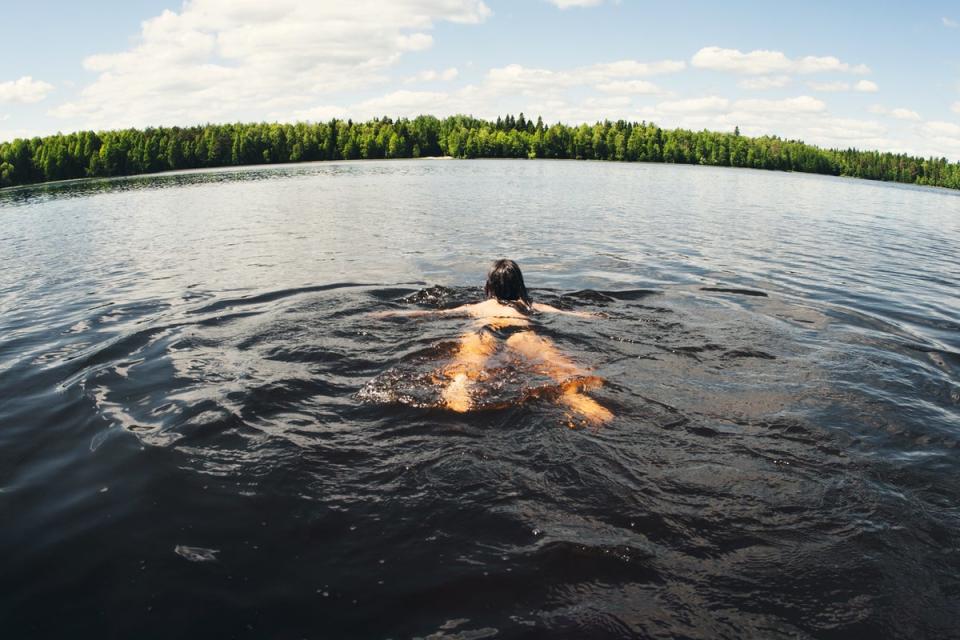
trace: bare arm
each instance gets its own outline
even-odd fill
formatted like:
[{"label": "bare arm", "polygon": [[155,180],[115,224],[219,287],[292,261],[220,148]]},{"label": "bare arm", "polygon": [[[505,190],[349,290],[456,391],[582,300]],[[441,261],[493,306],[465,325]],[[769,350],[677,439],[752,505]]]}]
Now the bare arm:
[{"label": "bare arm", "polygon": [[583,318],[592,318],[601,317],[596,314],[588,312],[563,310],[543,303],[533,303],[532,308],[537,311],[548,313],[555,313]]},{"label": "bare arm", "polygon": [[448,309],[439,309],[435,310],[423,309],[405,310],[401,309],[397,310],[372,311],[369,316],[373,318],[400,317],[410,317],[414,318],[421,317],[447,316],[458,315],[469,315],[469,307],[472,305],[464,305],[459,307]]}]

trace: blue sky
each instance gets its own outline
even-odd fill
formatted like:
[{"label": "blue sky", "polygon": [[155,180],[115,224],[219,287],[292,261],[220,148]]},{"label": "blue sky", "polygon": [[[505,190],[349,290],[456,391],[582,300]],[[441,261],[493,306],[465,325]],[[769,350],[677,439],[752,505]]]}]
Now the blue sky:
[{"label": "blue sky", "polygon": [[353,0],[346,2],[283,0],[147,0],[68,2],[3,2],[5,56],[0,57],[0,140],[64,131],[243,120],[283,121],[463,113],[492,118],[508,112],[572,123],[609,119],[651,120],[661,125],[776,134],[827,146],[873,148],[960,159],[960,4],[955,2],[735,3],[574,0]]}]

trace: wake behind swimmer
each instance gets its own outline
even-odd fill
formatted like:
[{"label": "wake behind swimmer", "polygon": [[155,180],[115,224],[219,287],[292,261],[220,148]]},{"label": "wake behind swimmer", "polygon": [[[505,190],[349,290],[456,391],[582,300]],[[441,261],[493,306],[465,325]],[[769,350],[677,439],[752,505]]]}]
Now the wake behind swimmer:
[{"label": "wake behind swimmer", "polygon": [[562,310],[547,304],[533,302],[526,288],[520,268],[514,260],[500,259],[495,262],[488,273],[484,290],[487,300],[444,310],[387,311],[375,313],[376,317],[403,316],[408,317],[465,316],[473,319],[472,328],[460,337],[450,362],[436,370],[431,378],[439,386],[442,405],[449,410],[462,413],[476,408],[474,393],[477,383],[496,373],[487,366],[491,358],[503,347],[530,371],[548,377],[557,383],[556,400],[588,423],[597,427],[612,420],[613,414],[584,392],[602,386],[603,380],[575,363],[550,340],[537,334],[533,329],[533,316],[538,313],[553,313],[585,318],[596,318],[594,314]]}]

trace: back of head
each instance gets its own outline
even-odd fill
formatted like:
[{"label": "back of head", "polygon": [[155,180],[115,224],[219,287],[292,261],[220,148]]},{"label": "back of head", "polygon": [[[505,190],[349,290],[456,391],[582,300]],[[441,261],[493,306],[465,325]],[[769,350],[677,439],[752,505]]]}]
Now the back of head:
[{"label": "back of head", "polygon": [[531,304],[531,300],[524,283],[523,277],[519,267],[513,260],[501,259],[495,262],[488,273],[485,289],[485,293],[488,298],[495,298],[504,302],[522,302],[527,305]]}]

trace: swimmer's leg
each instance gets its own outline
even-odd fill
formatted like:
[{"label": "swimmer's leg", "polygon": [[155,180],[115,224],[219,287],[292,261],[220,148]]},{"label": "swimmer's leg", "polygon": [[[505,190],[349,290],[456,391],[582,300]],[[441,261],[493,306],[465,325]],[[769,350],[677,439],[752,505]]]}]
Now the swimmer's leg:
[{"label": "swimmer's leg", "polygon": [[573,363],[568,357],[561,353],[553,342],[530,331],[513,334],[507,341],[507,346],[515,351],[537,366],[540,371],[557,381],[562,383],[573,378],[581,378],[564,386],[558,401],[596,425],[608,422],[614,417],[610,411],[582,392],[588,388],[596,388],[602,384],[602,380]]},{"label": "swimmer's leg", "polygon": [[453,411],[462,412],[468,411],[472,408],[471,388],[476,380],[484,370],[486,362],[496,349],[496,340],[484,332],[466,334],[462,336],[456,352],[450,365],[444,369],[443,374],[449,380],[441,394],[445,405]]},{"label": "swimmer's leg", "polygon": [[574,364],[568,357],[561,353],[554,343],[550,340],[537,335],[532,331],[524,331],[513,334],[507,341],[507,346],[523,356],[532,363],[536,364],[543,373],[559,381],[571,377],[588,375],[587,371]]},{"label": "swimmer's leg", "polygon": [[598,426],[613,419],[613,414],[606,408],[601,405],[592,398],[575,388],[564,390],[558,401],[583,417],[594,426]]}]

